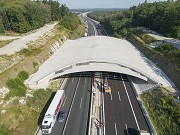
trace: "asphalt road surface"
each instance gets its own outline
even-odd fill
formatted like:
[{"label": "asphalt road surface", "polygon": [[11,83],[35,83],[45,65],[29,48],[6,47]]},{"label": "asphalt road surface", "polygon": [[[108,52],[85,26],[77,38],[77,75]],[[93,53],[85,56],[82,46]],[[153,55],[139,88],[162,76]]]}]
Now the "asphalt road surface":
[{"label": "asphalt road surface", "polygon": [[91,81],[91,77],[70,77],[67,82],[64,88],[65,92],[65,97],[61,107],[61,111],[68,113],[66,114],[64,122],[60,123],[61,122],[56,121],[55,125],[53,128],[51,135],[85,135],[87,127],[88,116],[90,99]]},{"label": "asphalt road surface", "polygon": [[96,34],[95,33],[93,25],[91,21],[87,18],[86,17],[88,28],[88,33],[87,31],[88,36],[92,36]]},{"label": "asphalt road surface", "polygon": [[149,132],[150,132],[146,122],[143,115],[136,98],[132,88],[126,75],[114,73],[109,73],[108,77],[107,78],[108,84],[111,88],[111,94],[104,94],[105,114],[105,127],[106,135],[137,135],[139,130],[145,130]]}]

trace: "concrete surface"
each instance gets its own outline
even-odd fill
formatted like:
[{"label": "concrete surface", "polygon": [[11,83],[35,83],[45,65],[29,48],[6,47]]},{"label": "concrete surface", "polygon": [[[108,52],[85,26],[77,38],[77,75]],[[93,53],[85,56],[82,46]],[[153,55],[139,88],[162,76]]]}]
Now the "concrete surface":
[{"label": "concrete surface", "polygon": [[146,80],[145,77],[149,78],[154,81],[161,84],[166,87],[167,86],[174,87],[174,83],[166,76],[164,72],[160,69],[152,62],[139,52],[131,43],[126,40],[123,40],[111,37],[103,36],[89,36],[91,37],[86,37],[75,40],[68,40],[50,57],[28,81],[29,86],[33,88],[44,83],[43,81],[51,79],[62,75],[71,73],[75,72],[90,71],[104,71],[117,72],[127,74]]},{"label": "concrete surface", "polygon": [[4,54],[10,55],[20,51],[21,49],[26,48],[29,46],[27,45],[29,42],[37,40],[38,38],[42,36],[49,31],[52,30],[57,23],[52,23],[54,24],[48,24],[43,27],[36,30],[37,31],[33,33],[22,37],[16,40],[15,40],[7,45],[1,48],[0,49],[0,55],[6,55]]}]

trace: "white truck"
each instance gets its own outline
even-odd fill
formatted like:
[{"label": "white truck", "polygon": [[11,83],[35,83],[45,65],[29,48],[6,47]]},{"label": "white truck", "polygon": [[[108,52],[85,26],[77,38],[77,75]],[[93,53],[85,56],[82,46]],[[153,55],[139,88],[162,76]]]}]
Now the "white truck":
[{"label": "white truck", "polygon": [[63,101],[65,95],[64,90],[57,90],[57,91],[48,109],[45,114],[42,124],[42,130],[43,134],[50,134],[55,123],[57,119],[57,116],[60,110],[61,105]]},{"label": "white truck", "polygon": [[84,35],[86,38],[88,36],[86,31]]}]

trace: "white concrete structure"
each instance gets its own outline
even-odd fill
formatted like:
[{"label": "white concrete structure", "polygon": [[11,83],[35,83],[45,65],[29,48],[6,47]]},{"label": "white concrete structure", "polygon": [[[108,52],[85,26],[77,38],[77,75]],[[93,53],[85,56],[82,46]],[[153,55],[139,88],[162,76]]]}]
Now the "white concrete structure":
[{"label": "white concrete structure", "polygon": [[117,72],[126,74],[140,78],[144,80],[150,79],[165,86],[175,86],[162,71],[157,67],[151,61],[146,58],[128,41],[110,37],[104,36],[92,36],[90,37],[86,37],[75,40],[68,40],[39,68],[39,70],[26,81],[30,88],[38,88],[47,86],[50,79],[67,74],[72,73],[86,71],[102,71]]}]

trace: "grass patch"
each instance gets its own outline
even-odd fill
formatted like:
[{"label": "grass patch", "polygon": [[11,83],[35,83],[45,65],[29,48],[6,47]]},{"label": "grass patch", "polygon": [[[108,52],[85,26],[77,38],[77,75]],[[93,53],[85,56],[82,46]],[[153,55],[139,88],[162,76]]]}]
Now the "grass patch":
[{"label": "grass patch", "polygon": [[2,125],[0,125],[0,135],[12,135],[12,131],[7,128],[6,126]]},{"label": "grass patch", "polygon": [[44,106],[44,102],[48,100],[47,99],[48,95],[51,95],[52,94],[52,90],[48,89],[46,92],[44,89],[38,89],[38,90],[34,92],[33,97],[28,97],[27,101],[27,105],[30,107],[34,108],[35,110],[39,110],[40,108],[40,107]]},{"label": "grass patch", "polygon": [[85,28],[83,24],[79,25],[79,27],[74,31],[70,31],[69,34],[69,38],[72,39],[76,39],[84,36],[85,30]]},{"label": "grass patch", "polygon": [[163,88],[161,89],[157,89],[147,93],[140,95],[141,98],[146,108],[156,130],[158,135],[179,135],[180,133],[180,105],[174,101],[172,97],[168,95],[167,90]]},{"label": "grass patch", "polygon": [[30,56],[34,55],[32,56],[39,54],[37,53],[41,52],[40,48],[33,48],[29,49],[25,48],[23,49],[19,52],[21,56],[22,55],[26,56],[26,57]]},{"label": "grass patch", "polygon": [[7,106],[6,110],[7,110],[5,113],[0,115],[1,122],[0,123],[0,135],[13,135],[11,134],[18,135],[34,135],[35,132],[37,128],[40,115],[42,112],[47,103],[48,99],[51,97],[52,93],[52,91],[51,90],[37,89],[39,90],[35,91],[33,95],[35,97],[28,97],[27,100],[27,105],[20,105],[18,101],[19,100],[14,100],[13,104],[8,106]]},{"label": "grass patch", "polygon": [[155,50],[160,52],[161,53],[165,56],[166,56],[173,61],[176,65],[179,71],[180,71],[180,50],[175,47],[171,44],[161,44],[161,45],[155,48]]},{"label": "grass patch", "polygon": [[4,41],[0,41],[0,48],[4,47],[5,46],[14,41],[15,40],[6,40]]},{"label": "grass patch", "polygon": [[158,40],[153,37],[147,34],[145,34],[141,36],[142,40],[145,41],[146,44],[149,44],[154,42]]},{"label": "grass patch", "polygon": [[134,28],[133,33],[143,40],[145,42],[143,43],[149,44],[154,42],[158,40],[157,39],[147,34],[146,34],[140,30],[136,29],[135,30]]},{"label": "grass patch", "polygon": [[29,77],[29,75],[26,71],[22,71],[20,72],[19,72],[17,77],[13,79],[9,79],[6,83],[6,84],[10,91],[9,92],[5,97],[6,100],[10,99],[11,97],[20,96],[18,97],[25,96],[26,94],[27,87],[24,85],[24,81]]}]

